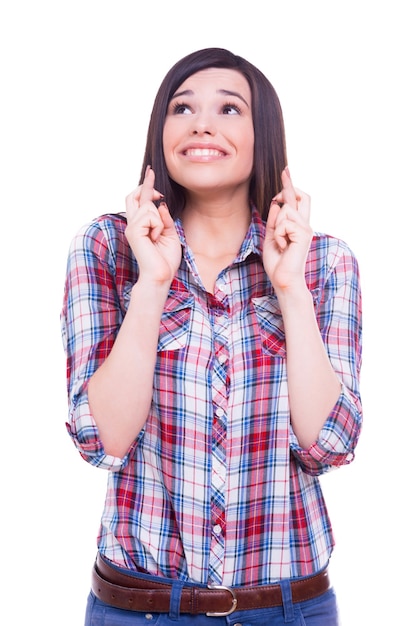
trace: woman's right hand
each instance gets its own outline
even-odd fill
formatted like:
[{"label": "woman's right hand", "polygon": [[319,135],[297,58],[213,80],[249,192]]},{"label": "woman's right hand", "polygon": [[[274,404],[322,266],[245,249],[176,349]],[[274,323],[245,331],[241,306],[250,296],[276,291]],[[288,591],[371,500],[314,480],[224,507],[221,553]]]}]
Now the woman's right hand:
[{"label": "woman's right hand", "polygon": [[173,221],[166,204],[161,201],[158,207],[153,202],[160,200],[161,194],[154,189],[155,175],[152,169],[148,167],[145,175],[143,184],[126,197],[127,226],[125,232],[126,237],[139,265],[141,281],[146,278],[154,282],[171,282],[179,266],[181,258],[181,245]]}]

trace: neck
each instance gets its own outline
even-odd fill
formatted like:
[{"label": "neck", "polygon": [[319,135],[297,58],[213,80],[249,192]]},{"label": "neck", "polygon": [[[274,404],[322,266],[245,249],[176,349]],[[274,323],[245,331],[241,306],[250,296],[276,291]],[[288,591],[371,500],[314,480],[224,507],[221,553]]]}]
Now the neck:
[{"label": "neck", "polygon": [[186,206],[182,215],[182,222],[187,242],[195,253],[203,252],[216,255],[227,253],[237,254],[247,232],[251,219],[251,214],[248,203],[239,207],[221,204],[211,205]]}]

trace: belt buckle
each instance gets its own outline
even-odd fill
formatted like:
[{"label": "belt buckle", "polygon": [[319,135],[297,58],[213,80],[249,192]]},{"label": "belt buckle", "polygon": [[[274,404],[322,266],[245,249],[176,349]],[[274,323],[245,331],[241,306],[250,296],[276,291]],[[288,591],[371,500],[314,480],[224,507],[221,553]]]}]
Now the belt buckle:
[{"label": "belt buckle", "polygon": [[221,585],[208,585],[208,588],[212,590],[226,590],[231,594],[232,602],[231,608],[226,612],[207,612],[206,615],[210,617],[224,617],[229,615],[233,613],[236,609],[238,601],[234,592],[231,588]]}]

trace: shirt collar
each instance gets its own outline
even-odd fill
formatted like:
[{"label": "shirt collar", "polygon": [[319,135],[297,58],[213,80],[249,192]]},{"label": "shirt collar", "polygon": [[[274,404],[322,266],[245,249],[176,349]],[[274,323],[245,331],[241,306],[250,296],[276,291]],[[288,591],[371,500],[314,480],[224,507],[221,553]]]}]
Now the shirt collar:
[{"label": "shirt collar", "polygon": [[[251,221],[245,238],[242,244],[236,260],[236,262],[240,262],[246,259],[252,253],[262,256],[263,243],[265,235],[265,224],[256,208],[254,206],[252,209]],[[181,244],[186,251],[188,247],[185,237],[183,226],[180,218],[176,218],[175,225]]]}]

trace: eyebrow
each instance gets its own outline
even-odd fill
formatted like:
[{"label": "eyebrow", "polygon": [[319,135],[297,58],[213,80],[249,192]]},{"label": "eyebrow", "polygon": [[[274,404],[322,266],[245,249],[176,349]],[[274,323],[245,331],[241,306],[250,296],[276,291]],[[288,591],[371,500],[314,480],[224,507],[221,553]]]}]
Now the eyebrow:
[{"label": "eyebrow", "polygon": [[[247,102],[241,94],[237,92],[223,89],[220,89],[216,92],[222,95],[230,96],[234,96],[238,98],[249,108],[249,104]],[[175,98],[185,96],[185,95],[190,96],[194,95],[194,92],[191,90],[183,90],[185,91],[177,92],[172,96],[171,100]]]}]

